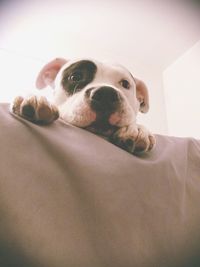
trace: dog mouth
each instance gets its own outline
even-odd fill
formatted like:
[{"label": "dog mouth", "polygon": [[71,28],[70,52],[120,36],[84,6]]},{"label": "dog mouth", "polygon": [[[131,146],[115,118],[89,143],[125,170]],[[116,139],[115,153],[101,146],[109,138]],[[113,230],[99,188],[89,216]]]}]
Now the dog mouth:
[{"label": "dog mouth", "polygon": [[87,130],[93,133],[107,137],[112,135],[119,127],[118,126],[109,124],[109,122],[105,121],[95,121],[85,128]]},{"label": "dog mouth", "polygon": [[104,136],[109,136],[113,134],[119,127],[116,122],[117,122],[116,117],[119,118],[119,117],[117,114],[108,112],[96,112],[96,119],[89,125],[85,128],[87,130],[96,134]]}]

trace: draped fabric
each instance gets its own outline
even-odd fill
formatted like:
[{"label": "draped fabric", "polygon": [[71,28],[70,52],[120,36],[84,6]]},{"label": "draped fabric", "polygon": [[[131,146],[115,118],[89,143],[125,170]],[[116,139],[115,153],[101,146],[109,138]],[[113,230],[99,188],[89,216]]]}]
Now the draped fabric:
[{"label": "draped fabric", "polygon": [[112,144],[102,138],[84,130],[67,124],[61,120],[45,126],[37,125],[11,114],[7,104],[0,104],[0,266],[5,267],[11,266],[32,267],[162,267],[200,267],[200,141],[192,138],[181,138],[157,135],[157,144],[154,150],[142,156],[134,156]]}]

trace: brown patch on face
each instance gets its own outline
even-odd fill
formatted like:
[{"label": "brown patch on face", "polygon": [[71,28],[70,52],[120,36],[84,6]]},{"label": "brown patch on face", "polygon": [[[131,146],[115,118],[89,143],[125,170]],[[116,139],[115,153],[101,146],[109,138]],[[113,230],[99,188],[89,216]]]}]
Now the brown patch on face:
[{"label": "brown patch on face", "polygon": [[66,69],[65,69],[63,73],[63,77],[61,82],[64,89],[70,95],[74,94],[82,89],[88,84],[93,81],[94,78],[97,70],[97,66],[91,61],[87,60],[81,60],[71,65]]}]

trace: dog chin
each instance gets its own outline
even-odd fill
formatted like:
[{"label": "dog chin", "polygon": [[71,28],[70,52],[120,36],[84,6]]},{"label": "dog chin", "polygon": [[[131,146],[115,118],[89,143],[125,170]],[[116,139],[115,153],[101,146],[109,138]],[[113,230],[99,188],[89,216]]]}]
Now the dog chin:
[{"label": "dog chin", "polygon": [[105,121],[106,122],[102,121],[96,121],[92,123],[88,126],[83,129],[87,129],[86,130],[101,136],[108,137],[112,135],[119,127],[114,125],[112,125]]}]

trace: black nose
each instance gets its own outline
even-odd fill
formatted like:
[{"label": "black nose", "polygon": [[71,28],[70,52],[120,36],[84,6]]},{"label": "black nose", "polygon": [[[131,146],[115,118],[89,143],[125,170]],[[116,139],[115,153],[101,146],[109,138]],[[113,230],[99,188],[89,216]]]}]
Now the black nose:
[{"label": "black nose", "polygon": [[117,91],[111,87],[107,86],[103,86],[105,87],[101,87],[94,91],[94,93],[91,93],[91,99],[97,102],[106,104],[111,104],[118,101],[119,100],[119,96]]},{"label": "black nose", "polygon": [[107,86],[104,86],[97,88],[98,89],[94,88],[90,89],[89,94],[90,104],[93,110],[94,110],[103,114],[105,113],[105,114],[113,112],[118,108],[120,102],[120,98],[119,94],[114,88]]}]

